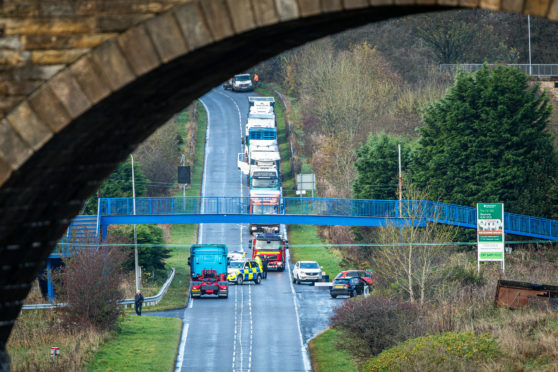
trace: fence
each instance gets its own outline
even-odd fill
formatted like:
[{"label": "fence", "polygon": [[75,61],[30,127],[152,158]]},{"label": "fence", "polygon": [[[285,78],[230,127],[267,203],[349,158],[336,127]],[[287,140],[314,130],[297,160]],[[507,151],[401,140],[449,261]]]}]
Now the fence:
[{"label": "fence", "polygon": [[[542,77],[554,76],[558,76],[558,64],[502,64],[504,65],[517,68],[523,72],[528,75]],[[459,70],[461,70],[470,73],[474,73],[482,68],[483,64],[440,64],[440,72],[444,72],[454,74]],[[498,65],[492,64],[487,65],[491,67]]]},{"label": "fence", "polygon": [[[175,274],[175,269],[171,267],[171,272],[168,278],[157,295],[144,298],[144,306],[153,306],[157,304],[162,300],[174,278]],[[63,307],[67,305],[66,303],[60,303],[58,304],[27,304],[22,306],[22,310],[53,309],[51,308]],[[126,309],[130,304],[130,307],[133,307],[135,300],[133,299],[126,299],[118,301],[118,305],[123,305]]]}]

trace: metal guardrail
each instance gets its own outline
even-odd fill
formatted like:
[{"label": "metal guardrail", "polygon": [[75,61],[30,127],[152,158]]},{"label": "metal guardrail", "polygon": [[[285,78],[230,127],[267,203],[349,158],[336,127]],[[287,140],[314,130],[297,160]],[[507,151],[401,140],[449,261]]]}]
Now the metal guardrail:
[{"label": "metal guardrail", "polygon": [[[175,268],[171,268],[171,272],[167,280],[163,285],[161,289],[157,295],[144,298],[144,306],[153,306],[157,304],[162,300],[174,278],[175,274]],[[60,303],[58,304],[26,304],[22,306],[22,310],[52,309],[59,307],[63,307],[67,305],[66,303]],[[130,304],[130,307],[133,307],[135,300],[133,299],[126,299],[118,301],[118,305],[123,305],[126,309]]]},{"label": "metal guardrail", "polygon": [[[476,208],[432,201],[407,200],[401,201],[401,209],[398,200],[340,199],[287,197],[257,198],[259,203],[277,206],[275,213],[269,214],[261,209],[257,214],[250,211],[250,201],[255,198],[244,197],[161,197],[159,198],[136,198],[136,217],[171,215],[260,215],[273,216],[273,214],[289,216],[355,217],[385,219],[398,219],[434,222],[470,228],[477,228]],[[505,213],[505,233],[547,239],[558,240],[558,220],[554,220],[510,213]],[[100,200],[102,217],[133,216],[133,198],[104,198]]]},{"label": "metal guardrail", "polygon": [[[520,70],[528,75],[535,76],[543,77],[554,76],[558,76],[558,64],[500,64],[507,66],[514,67]],[[459,70],[466,71],[464,72],[474,73],[482,68],[483,64],[440,64],[440,72],[445,72],[455,74]],[[498,66],[497,64],[488,64],[489,67]]]}]

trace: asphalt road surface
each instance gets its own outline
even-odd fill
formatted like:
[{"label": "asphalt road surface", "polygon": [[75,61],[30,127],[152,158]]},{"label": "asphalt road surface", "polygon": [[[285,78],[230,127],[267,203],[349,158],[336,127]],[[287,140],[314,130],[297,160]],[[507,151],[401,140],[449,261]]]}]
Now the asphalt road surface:
[{"label": "asphalt road surface", "polygon": [[[260,285],[249,283],[239,286],[229,285],[229,299],[208,298],[190,299],[187,309],[156,313],[146,313],[145,315],[178,317],[183,319],[184,325],[177,361],[176,371],[306,371],[311,370],[306,345],[309,339],[328,327],[331,309],[344,301],[331,299],[327,290],[307,285],[295,285],[291,283],[290,270],[279,273],[270,272]],[[248,97],[254,93],[233,93],[217,87],[201,99],[207,110],[209,123],[207,132],[205,162],[202,190],[203,196],[249,196],[245,178],[237,168],[237,153],[242,151],[241,139],[248,110]],[[224,243],[232,250],[249,250],[247,242],[250,238],[246,224],[200,224],[198,243]]]}]

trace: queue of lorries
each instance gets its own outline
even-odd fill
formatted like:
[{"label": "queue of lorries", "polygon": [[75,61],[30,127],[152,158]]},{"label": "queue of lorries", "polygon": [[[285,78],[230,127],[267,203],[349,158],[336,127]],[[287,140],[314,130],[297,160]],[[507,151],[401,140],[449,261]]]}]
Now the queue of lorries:
[{"label": "queue of lorries", "polygon": [[[268,270],[284,271],[287,265],[286,256],[288,242],[280,232],[280,224],[258,224],[250,223],[249,230],[253,237],[249,241],[251,254],[248,258],[244,251],[228,252],[225,244],[198,244],[191,247],[188,262],[191,272],[191,296],[213,295],[228,298],[228,286],[231,282],[240,285],[247,281],[251,281],[258,285],[265,278]],[[274,97],[248,96],[249,106],[244,136],[240,139],[244,150],[238,154],[237,166],[247,177],[247,183],[250,189],[248,210],[249,214],[280,214],[282,188],[275,107]],[[372,287],[374,275],[368,271],[356,271],[356,273],[342,272],[333,281],[330,293],[333,298],[343,294],[353,296],[364,293],[366,286]],[[300,261],[295,264],[293,271],[293,282],[298,284],[307,281],[313,284],[322,278],[322,268],[314,261]],[[246,91],[253,90],[252,82],[249,74],[240,74],[225,83],[224,88],[236,91]]]}]

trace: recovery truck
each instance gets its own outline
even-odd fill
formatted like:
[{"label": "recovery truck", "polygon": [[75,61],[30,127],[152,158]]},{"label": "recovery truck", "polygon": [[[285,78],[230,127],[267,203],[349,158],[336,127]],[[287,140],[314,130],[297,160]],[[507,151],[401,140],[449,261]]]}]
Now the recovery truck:
[{"label": "recovery truck", "polygon": [[253,91],[253,85],[250,76],[250,74],[238,74],[233,77],[232,82],[232,91],[236,92]]},{"label": "recovery truck", "polygon": [[275,114],[250,114],[248,117],[247,122],[245,126],[245,137],[241,140],[244,145],[248,140],[249,133],[252,128],[276,128]]},{"label": "recovery truck", "polygon": [[286,250],[288,247],[288,241],[278,234],[257,234],[255,238],[249,241],[252,252],[252,257],[255,259],[258,255],[262,258],[265,256],[268,260],[267,268],[270,270],[284,271],[286,266]]},{"label": "recovery truck", "polygon": [[227,266],[228,267],[227,249],[226,245],[220,244],[195,244],[190,247],[190,256],[188,259],[188,264],[190,268],[192,280],[190,293],[193,298],[211,294],[219,297],[228,298]]}]

